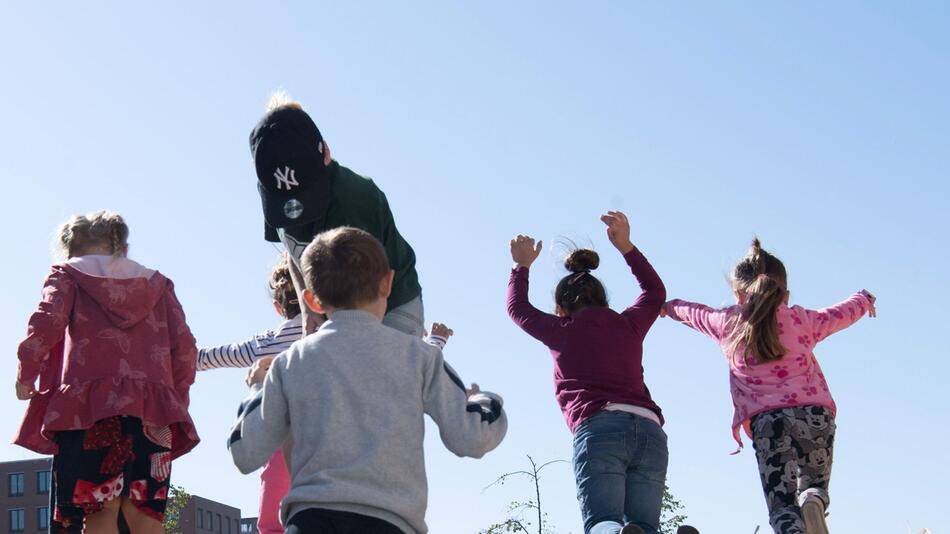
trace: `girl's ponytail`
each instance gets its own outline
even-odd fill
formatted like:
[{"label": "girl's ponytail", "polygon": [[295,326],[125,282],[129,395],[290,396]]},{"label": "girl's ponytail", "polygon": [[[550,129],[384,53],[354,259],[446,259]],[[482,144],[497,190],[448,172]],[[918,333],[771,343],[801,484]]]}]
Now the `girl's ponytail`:
[{"label": "girl's ponytail", "polygon": [[787,276],[785,268],[780,260],[762,248],[759,239],[755,238],[748,254],[736,266],[733,277],[734,290],[745,298],[739,326],[731,340],[732,351],[744,351],[748,362],[748,354],[754,355],[758,362],[774,361],[782,358],[787,351],[780,341],[776,313],[778,309],[785,301],[787,293]]}]

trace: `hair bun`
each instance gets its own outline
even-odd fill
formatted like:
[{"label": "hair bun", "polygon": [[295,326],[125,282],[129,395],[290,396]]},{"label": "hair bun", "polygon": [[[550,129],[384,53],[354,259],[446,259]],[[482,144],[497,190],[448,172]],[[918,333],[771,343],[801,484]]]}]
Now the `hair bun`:
[{"label": "hair bun", "polygon": [[571,252],[565,259],[564,265],[567,270],[574,273],[595,270],[599,265],[599,256],[595,251],[588,249],[578,249]]}]

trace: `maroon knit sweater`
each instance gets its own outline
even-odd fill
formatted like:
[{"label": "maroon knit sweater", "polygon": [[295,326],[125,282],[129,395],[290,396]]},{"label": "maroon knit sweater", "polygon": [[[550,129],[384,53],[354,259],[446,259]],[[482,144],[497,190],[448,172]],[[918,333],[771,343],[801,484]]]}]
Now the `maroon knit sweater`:
[{"label": "maroon knit sweater", "polygon": [[528,297],[528,269],[523,267],[512,270],[509,280],[507,302],[508,313],[514,322],[528,334],[542,342],[550,349],[555,364],[554,377],[557,401],[572,432],[582,422],[602,409],[608,403],[623,403],[642,407],[654,411],[662,423],[663,415],[644,384],[642,361],[642,343],[665,301],[666,293],[662,280],[643,255],[635,248],[623,256],[638,281],[642,291],[634,304],[620,314],[607,307],[588,307],[564,318],[542,312],[530,304]]}]

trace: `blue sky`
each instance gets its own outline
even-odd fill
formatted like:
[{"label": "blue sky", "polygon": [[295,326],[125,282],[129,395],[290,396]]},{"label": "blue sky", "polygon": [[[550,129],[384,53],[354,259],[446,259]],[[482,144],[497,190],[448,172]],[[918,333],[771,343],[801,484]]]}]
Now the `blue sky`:
[{"label": "blue sky", "polygon": [[[596,219],[607,208],[629,213],[635,241],[664,277],[670,296],[727,305],[730,295],[724,276],[756,233],[788,266],[793,302],[811,307],[827,306],[866,286],[879,297],[879,315],[830,338],[817,351],[839,406],[830,526],[852,532],[950,531],[945,485],[948,412],[943,392],[950,369],[941,304],[950,298],[945,276],[950,122],[949,8],[938,2],[683,3],[449,2],[185,3],[139,6],[111,3],[8,4],[0,9],[0,101],[4,102],[0,166],[7,208],[0,340],[9,352],[10,392],[0,397],[1,435],[12,436],[24,407],[12,395],[16,347],[49,266],[51,231],[70,214],[106,207],[120,211],[131,225],[132,257],[173,277],[199,343],[214,344],[245,338],[279,322],[267,301],[265,278],[277,252],[262,240],[260,207],[246,139],[271,90],[284,87],[312,113],[339,162],[375,179],[388,196],[399,228],[417,251],[428,319],[446,322],[458,332],[445,353],[464,378],[505,395],[511,428],[502,447],[479,461],[457,459],[441,447],[431,425],[427,436],[431,532],[474,532],[503,517],[507,501],[526,498],[529,487],[515,483],[482,491],[500,473],[525,466],[525,453],[542,460],[571,458],[571,437],[553,399],[552,364],[544,347],[517,330],[503,311],[510,236],[527,232],[550,243],[563,236],[594,245],[604,256],[599,274],[618,308],[635,299],[636,287]],[[645,342],[646,382],[666,414],[671,456],[669,483],[693,523],[706,532],[751,532],[768,521],[751,448],[735,457],[729,429],[731,414],[726,365],[713,343],[679,325],[660,320]],[[257,479],[233,469],[224,446],[235,407],[245,393],[241,370],[199,374],[191,399],[203,444],[175,465],[174,481],[203,496],[237,505],[256,516]],[[547,470],[542,497],[559,532],[582,532],[569,466]],[[559,254],[550,247],[532,270],[532,299],[543,309],[551,306],[552,287],[561,274]],[[26,458],[30,453],[5,444],[0,459]]]}]

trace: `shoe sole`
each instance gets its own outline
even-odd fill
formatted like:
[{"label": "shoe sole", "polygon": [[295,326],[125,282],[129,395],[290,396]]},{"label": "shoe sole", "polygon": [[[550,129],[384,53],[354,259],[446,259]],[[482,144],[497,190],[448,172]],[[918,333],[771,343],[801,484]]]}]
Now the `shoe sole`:
[{"label": "shoe sole", "polygon": [[825,520],[824,510],[822,509],[821,505],[815,502],[807,502],[801,507],[803,518],[805,523],[807,534],[829,534]]}]

